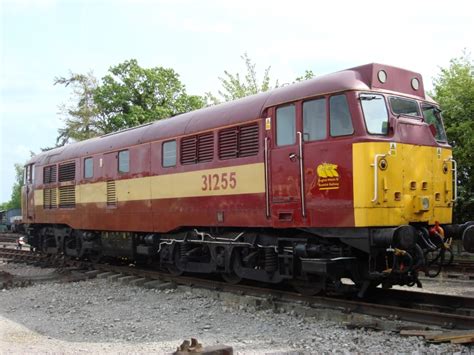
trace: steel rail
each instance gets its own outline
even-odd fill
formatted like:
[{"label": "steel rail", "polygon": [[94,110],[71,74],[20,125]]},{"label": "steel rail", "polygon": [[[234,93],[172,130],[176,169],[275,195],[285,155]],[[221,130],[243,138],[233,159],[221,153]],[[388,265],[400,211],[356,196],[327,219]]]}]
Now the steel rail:
[{"label": "steel rail", "polygon": [[[191,286],[264,298],[276,302],[294,302],[303,303],[313,308],[323,308],[336,309],[346,313],[357,313],[372,316],[407,321],[429,325],[458,329],[474,329],[474,298],[468,297],[444,295],[411,291],[375,289],[371,297],[363,300],[350,299],[346,297],[312,296],[305,296],[294,292],[245,284],[232,285],[221,281],[188,276],[173,276],[165,272],[134,267],[105,264],[96,264],[74,260],[70,260],[71,265],[81,265],[101,271],[119,273],[125,276],[134,276],[156,280],[171,282],[181,285]],[[26,251],[0,248],[0,257],[8,258],[14,260],[25,261],[29,257],[33,260],[41,259],[59,263],[60,259],[52,255],[47,256]]]}]

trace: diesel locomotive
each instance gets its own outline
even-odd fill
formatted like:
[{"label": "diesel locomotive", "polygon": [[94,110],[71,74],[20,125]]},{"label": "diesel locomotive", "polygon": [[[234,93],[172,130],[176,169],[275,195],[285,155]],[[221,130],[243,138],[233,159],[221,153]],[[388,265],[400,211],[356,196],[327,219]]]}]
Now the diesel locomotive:
[{"label": "diesel locomotive", "polygon": [[97,261],[104,258],[123,258],[164,268],[177,275],[186,272],[217,273],[232,284],[247,279],[268,283],[289,282],[303,292],[313,294],[323,291],[357,290],[360,294],[377,285],[420,285],[419,273],[435,276],[443,265],[450,261],[450,242],[461,238],[466,251],[474,252],[474,222],[452,225],[452,209],[457,197],[457,166],[448,143],[439,106],[425,94],[421,74],[381,64],[368,64],[133,128],[60,147],[34,156],[25,166],[25,185],[22,192],[22,211],[29,242],[38,251]]}]

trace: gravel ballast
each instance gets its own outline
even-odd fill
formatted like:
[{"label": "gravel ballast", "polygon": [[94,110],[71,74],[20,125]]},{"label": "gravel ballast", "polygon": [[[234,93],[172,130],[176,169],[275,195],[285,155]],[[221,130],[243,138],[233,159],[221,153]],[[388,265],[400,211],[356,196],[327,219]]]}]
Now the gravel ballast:
[{"label": "gravel ballast", "polygon": [[[474,348],[450,344],[430,344],[417,337],[401,337],[395,332],[361,329],[349,330],[342,324],[269,309],[260,309],[250,306],[229,304],[222,300],[210,298],[208,292],[182,287],[166,290],[153,290],[121,284],[104,279],[95,279],[74,283],[42,283],[27,287],[0,291],[0,354],[19,353],[147,353],[151,352],[160,353],[172,352],[185,339],[196,337],[205,347],[222,343],[233,347],[235,353],[285,353],[358,352],[369,353],[398,352],[419,354],[429,352],[468,352]],[[14,273],[12,264],[2,264],[0,270]],[[22,264],[22,274],[28,274],[28,268],[39,270]]]}]

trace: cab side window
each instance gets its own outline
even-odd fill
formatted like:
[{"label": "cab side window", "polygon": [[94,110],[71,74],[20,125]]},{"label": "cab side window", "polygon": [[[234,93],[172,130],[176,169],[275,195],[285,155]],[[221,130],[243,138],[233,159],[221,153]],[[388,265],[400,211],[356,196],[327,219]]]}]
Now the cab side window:
[{"label": "cab side window", "polygon": [[162,166],[165,167],[171,167],[176,166],[176,153],[177,149],[176,140],[171,140],[173,141],[168,141],[163,143],[162,150]]},{"label": "cab side window", "polygon": [[338,95],[330,97],[330,133],[332,137],[340,136],[351,135],[354,131],[347,101],[346,97],[343,93],[342,95]]},{"label": "cab side window", "polygon": [[304,137],[304,141],[313,141],[322,140],[326,138],[327,123],[326,116],[326,100],[324,98],[303,102],[303,115]]},{"label": "cab side window", "polygon": [[89,158],[85,158],[84,161],[84,178],[88,179],[93,177],[93,158],[91,157]]},{"label": "cab side window", "polygon": [[295,109],[295,105],[290,105],[286,106],[277,108],[276,113],[276,129],[277,133],[276,142],[278,146],[282,146],[294,144],[296,140],[296,132]]},{"label": "cab side window", "polygon": [[129,151],[127,150],[123,150],[125,151],[120,151],[118,155],[118,169],[119,173],[126,173],[130,171],[129,155]]}]

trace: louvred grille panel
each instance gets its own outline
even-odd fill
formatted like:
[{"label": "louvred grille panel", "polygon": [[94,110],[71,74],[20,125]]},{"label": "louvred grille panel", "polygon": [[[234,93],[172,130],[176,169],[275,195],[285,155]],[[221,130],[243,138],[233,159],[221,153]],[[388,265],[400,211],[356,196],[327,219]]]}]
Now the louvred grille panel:
[{"label": "louvred grille panel", "polygon": [[213,157],[214,149],[213,151],[214,145],[214,136],[212,132],[204,134],[198,136],[198,146],[197,157],[198,162],[203,162],[212,161]]},{"label": "louvred grille panel", "polygon": [[254,124],[250,125],[240,127],[239,152],[239,156],[242,157],[257,155],[259,150],[259,135],[258,124]]},{"label": "louvred grille panel", "polygon": [[234,128],[226,129],[219,132],[219,159],[225,159],[236,158],[238,155],[238,131],[237,127]]},{"label": "louvred grille panel", "polygon": [[50,209],[57,208],[57,193],[55,188],[51,189],[44,189],[43,192],[43,208],[46,209]]},{"label": "louvred grille panel", "polygon": [[56,178],[57,166],[55,165],[50,166],[44,167],[43,172],[43,183],[47,184],[48,183],[54,183],[56,182]]},{"label": "louvred grille panel", "polygon": [[59,182],[71,181],[75,179],[75,162],[70,162],[72,163],[68,163],[59,165]]},{"label": "louvred grille panel", "polygon": [[212,132],[207,133],[196,136],[186,137],[181,140],[181,151],[180,158],[181,164],[193,164],[203,162],[212,161],[214,153],[214,136]]},{"label": "louvred grille panel", "polygon": [[181,155],[180,153],[181,164],[191,164],[196,163],[197,137],[193,136],[194,137],[187,137],[182,139],[181,142]]},{"label": "louvred grille panel", "polygon": [[76,186],[73,185],[69,186],[63,186],[59,187],[59,207],[62,208],[71,208],[75,207],[76,202],[75,193],[75,187]]},{"label": "louvred grille panel", "polygon": [[107,181],[106,193],[107,195],[107,205],[110,206],[115,206],[117,205],[116,190],[115,181]]},{"label": "louvred grille panel", "polygon": [[219,159],[227,159],[257,155],[259,150],[259,128],[257,123],[254,124],[221,130],[219,133]]}]

